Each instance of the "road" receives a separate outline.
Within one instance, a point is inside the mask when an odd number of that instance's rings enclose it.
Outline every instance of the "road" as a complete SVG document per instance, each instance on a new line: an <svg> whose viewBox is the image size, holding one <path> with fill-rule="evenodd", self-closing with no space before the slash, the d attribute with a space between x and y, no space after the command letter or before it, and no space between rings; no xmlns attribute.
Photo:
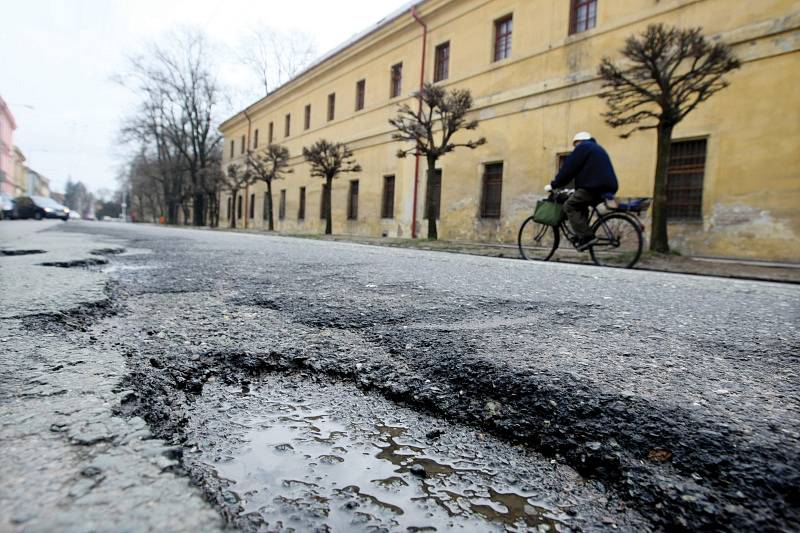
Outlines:
<svg viewBox="0 0 800 533"><path fill-rule="evenodd" d="M70 221L18 240L15 232L30 232L30 224L2 225L3 248L78 246L70 259L33 259L35 255L0 257L0 261L50 262L68 266L19 269L35 279L61 270L102 280L104 296L91 305L74 305L86 291L69 289L70 313L56 314L46 308L6 313L3 322L40 336L3 334L11 343L58 342L76 349L121 354L125 366L108 379L119 396L113 415L121 422L144 420L155 437L178 447L179 465L166 469L176 483L187 473L213 507L230 524L248 530L338 530L424 528L474 530L658 530L662 529L781 530L800 528L800 380L798 374L800 290L797 286L557 264L548 264L237 233Z"/></svg>

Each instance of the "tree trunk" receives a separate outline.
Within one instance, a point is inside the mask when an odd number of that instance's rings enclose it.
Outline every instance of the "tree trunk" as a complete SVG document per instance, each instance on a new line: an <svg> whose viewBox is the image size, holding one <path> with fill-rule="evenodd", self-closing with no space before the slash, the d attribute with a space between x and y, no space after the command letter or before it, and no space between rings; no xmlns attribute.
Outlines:
<svg viewBox="0 0 800 533"><path fill-rule="evenodd" d="M167 220L169 225L177 225L178 223L179 204L173 199L169 201L168 206Z"/></svg>
<svg viewBox="0 0 800 533"><path fill-rule="evenodd" d="M428 240L437 240L438 236L434 198L432 191L432 186L436 171L435 166L436 160L428 160L428 167L426 181L426 195L427 199L426 206L426 215L428 222Z"/></svg>
<svg viewBox="0 0 800 533"><path fill-rule="evenodd" d="M205 226L205 218L206 210L205 195L201 193L194 194L193 211L193 226Z"/></svg>
<svg viewBox="0 0 800 533"><path fill-rule="evenodd" d="M653 208L650 250L659 253L669 253L667 214L667 176L673 127L669 125L659 125L657 132L657 159L654 186Z"/></svg>
<svg viewBox="0 0 800 533"><path fill-rule="evenodd" d="M267 198L268 220L268 231L274 231L273 206L272 190L271 185L271 179L265 183L267 183Z"/></svg>
<svg viewBox="0 0 800 533"><path fill-rule="evenodd" d="M189 220L192 210L186 204L185 202L180 204L180 207L183 214L183 218L182 225L190 225L186 222Z"/></svg>
<svg viewBox="0 0 800 533"><path fill-rule="evenodd" d="M326 181L327 186L326 187L324 193L326 196L326 226L325 235L332 235L332 201L331 203L332 195L332 178L327 178Z"/></svg>
<svg viewBox="0 0 800 533"><path fill-rule="evenodd" d="M230 227L234 229L236 228L237 206L237 195L238 191L233 190L232 193L232 206L230 216Z"/></svg>

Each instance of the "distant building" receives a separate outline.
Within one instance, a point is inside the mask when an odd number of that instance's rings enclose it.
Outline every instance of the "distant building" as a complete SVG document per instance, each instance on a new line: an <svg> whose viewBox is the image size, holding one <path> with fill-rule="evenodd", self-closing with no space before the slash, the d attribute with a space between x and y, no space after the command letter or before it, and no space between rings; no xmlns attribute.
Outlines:
<svg viewBox="0 0 800 533"><path fill-rule="evenodd" d="M13 133L16 128L16 123L12 114L5 101L0 96L0 193L12 196L17 194L15 185L13 181L14 173Z"/></svg>
<svg viewBox="0 0 800 533"><path fill-rule="evenodd" d="M12 177L9 181L14 188L14 192L11 196L16 196L24 194L27 188L27 168L25 164L26 159L23 153L19 147L14 146L14 163Z"/></svg>
<svg viewBox="0 0 800 533"><path fill-rule="evenodd" d="M800 135L798 73L800 69L800 5L796 0L742 1L720 0L428 0L414 2L427 33L408 9L396 12L220 125L224 140L225 165L243 163L249 150L260 150L272 142L288 147L295 173L273 186L277 230L294 234L323 232L323 180L311 177L301 149L321 139L348 143L364 172L342 177L332 184L333 233L409 237L414 219L425 237L423 207L430 196L438 216L440 238L515 243L520 223L530 215L544 187L553 177L575 131L588 130L609 150L620 178L620 196L652 196L656 148L655 132L639 132L625 140L604 122L598 66L603 56L618 58L627 38L654 23L702 28L706 36L729 43L743 67L729 76L731 86L703 104L675 129L669 172L668 205L671 244L684 254L800 261ZM451 89L470 89L476 102L471 117L481 122L473 137L486 136L488 143L478 149L457 151L443 157L427 192L424 161L417 181L414 158L398 159L388 120L396 115L398 104L418 105L410 96L419 86L421 70L424 80ZM221 195L221 224L237 219L237 227L265 227L265 185L261 183L240 192L235 206L229 194ZM471 138L464 133L455 142Z"/></svg>
<svg viewBox="0 0 800 533"><path fill-rule="evenodd" d="M39 196L50 197L50 192L49 179L30 168L26 167L27 171L27 183L26 194L30 196L34 195Z"/></svg>

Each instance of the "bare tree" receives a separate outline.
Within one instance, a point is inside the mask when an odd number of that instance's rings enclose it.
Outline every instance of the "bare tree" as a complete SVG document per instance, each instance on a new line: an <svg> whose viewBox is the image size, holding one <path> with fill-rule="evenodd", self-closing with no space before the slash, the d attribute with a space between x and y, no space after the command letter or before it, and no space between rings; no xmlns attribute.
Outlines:
<svg viewBox="0 0 800 533"><path fill-rule="evenodd" d="M73 211L79 213L82 217L87 215L90 209L90 205L94 200L92 195L81 181L74 181L69 177L65 187L64 204Z"/></svg>
<svg viewBox="0 0 800 533"><path fill-rule="evenodd" d="M211 156L211 164L207 165L201 172L200 178L201 186L208 200L208 209L209 223L211 227L218 227L220 215L220 193L225 185L226 177L222 167L222 151L221 146L216 146L213 150Z"/></svg>
<svg viewBox="0 0 800 533"><path fill-rule="evenodd" d="M460 130L475 130L478 126L478 120L467 120L467 116L473 105L473 100L469 90L449 90L426 82L421 91L414 94L419 102L419 110L414 112L408 104L402 104L396 117L388 121L397 131L391 136L394 140L411 143L411 147L398 149L397 155L401 158L411 155L425 158L427 162L427 176L426 187L429 192L435 179L436 163L439 158L459 147L474 149L486 143L485 137L458 143L453 141L453 136ZM427 194L428 199L425 210L428 221L428 238L434 240L438 238L433 194Z"/></svg>
<svg viewBox="0 0 800 533"><path fill-rule="evenodd" d="M727 44L709 41L699 28L686 29L672 28L659 24L649 26L641 35L629 37L621 52L627 63L620 66L605 57L599 68L605 90L602 96L607 102L608 110L604 115L608 124L614 127L632 127L621 136L626 138L636 130L657 129L657 159L655 175L653 211L653 224L650 249L664 254L669 251L667 224L667 175L673 130L685 117L713 95L728 86L725 75L740 67L740 63Z"/></svg>
<svg viewBox="0 0 800 533"><path fill-rule="evenodd" d="M124 130L125 135L153 148L164 168L170 168L171 177L165 183L169 205L169 220L176 223L178 207L186 210L191 203L194 225L205 225L208 203L213 203L202 184L210 166L219 164L213 152L221 144L221 137L214 126L214 114L219 100L219 88L211 72L209 47L203 35L195 32L186 32L165 45L153 45L146 55L132 59L130 73L121 81L127 85L134 85L138 93L142 95L142 103L136 115L129 120Z"/></svg>
<svg viewBox="0 0 800 533"><path fill-rule="evenodd" d="M239 61L246 65L258 80L263 90L262 97L293 77L310 64L317 54L317 49L313 36L307 33L293 31L283 32L267 27L259 27L252 30L240 45L237 54Z"/></svg>
<svg viewBox="0 0 800 533"><path fill-rule="evenodd" d="M343 143L331 142L323 139L318 141L311 146L303 148L303 156L311 167L311 176L325 179L325 185L323 189L325 209L326 225L325 235L332 235L332 208L331 197L333 180L343 173L354 173L361 172L363 168L354 160L352 151Z"/></svg>
<svg viewBox="0 0 800 533"><path fill-rule="evenodd" d="M293 173L293 169L289 168L290 153L286 147L276 144L269 144L265 150L261 151L248 151L247 158L247 163L249 168L254 175L256 180L265 181L267 189L268 230L273 232L274 226L272 188L272 184L274 180L284 179L287 174Z"/></svg>
<svg viewBox="0 0 800 533"><path fill-rule="evenodd" d="M236 215L238 194L240 190L255 183L256 178L252 171L245 165L244 167L234 164L230 164L227 169L223 186L223 189L228 190L232 195L232 204L231 227L236 228Z"/></svg>

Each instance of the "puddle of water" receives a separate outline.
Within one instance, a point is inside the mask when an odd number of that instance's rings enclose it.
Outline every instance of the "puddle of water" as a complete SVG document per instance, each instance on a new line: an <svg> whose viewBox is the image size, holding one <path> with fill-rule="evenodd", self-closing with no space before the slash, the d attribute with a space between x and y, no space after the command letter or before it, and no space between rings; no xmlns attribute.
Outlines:
<svg viewBox="0 0 800 533"><path fill-rule="evenodd" d="M404 412L399 417L397 407L341 385L287 386L274 378L267 385L251 385L253 392L241 397L235 389L216 385L217 389L204 391L204 401L216 400L215 415L196 420L195 433L200 449L188 459L207 465L227 486L227 500L238 507L239 513L271 530L376 531L565 531L563 512L537 500L537 491L523 489L527 481L509 471L501 472L470 435L471 444L453 443L446 437L439 441L429 442L417 416ZM243 433L220 440L216 432L246 427ZM228 419L220 420L219 412L224 412Z"/></svg>

